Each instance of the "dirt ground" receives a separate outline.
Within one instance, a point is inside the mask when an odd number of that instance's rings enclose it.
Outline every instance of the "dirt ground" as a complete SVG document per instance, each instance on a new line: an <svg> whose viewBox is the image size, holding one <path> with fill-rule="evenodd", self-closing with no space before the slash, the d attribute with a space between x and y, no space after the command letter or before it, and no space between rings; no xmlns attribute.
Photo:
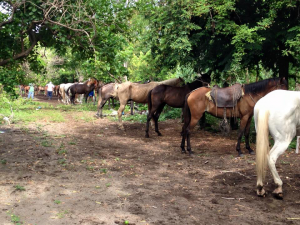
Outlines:
<svg viewBox="0 0 300 225"><path fill-rule="evenodd" d="M86 114L92 115L96 112L70 112L64 123L50 123L46 120L22 125L1 126L0 130L6 132L0 134L0 224L31 224L42 225L79 224L86 225L109 224L154 224L158 225L171 224L273 224L300 224L300 171L300 156L289 150L277 161L277 167L284 184L284 200L274 199L271 193L274 188L270 173L268 173L266 189L269 193L266 198L257 198L255 191L256 178L255 173L255 156L248 155L238 159L235 147L237 135L235 131L227 137L220 134L194 130L191 141L195 154L191 157L180 152L180 136L181 124L179 120L170 120L159 124L163 136L158 137L151 128L150 139L144 138L145 124L139 123L124 122L125 131L118 129L117 123L106 119L100 119L87 122L75 119ZM52 104L58 104L53 99Z"/></svg>

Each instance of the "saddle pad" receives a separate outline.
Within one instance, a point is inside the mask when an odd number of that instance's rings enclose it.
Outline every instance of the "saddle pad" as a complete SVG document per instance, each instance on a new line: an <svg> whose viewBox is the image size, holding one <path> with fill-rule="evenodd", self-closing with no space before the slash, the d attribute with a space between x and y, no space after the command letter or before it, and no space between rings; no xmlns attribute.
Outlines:
<svg viewBox="0 0 300 225"><path fill-rule="evenodd" d="M237 102L242 96L243 95L242 86L241 84L236 84L226 88L222 88L216 87L212 88L210 95L214 102L217 107L226 108L232 108L236 106Z"/></svg>

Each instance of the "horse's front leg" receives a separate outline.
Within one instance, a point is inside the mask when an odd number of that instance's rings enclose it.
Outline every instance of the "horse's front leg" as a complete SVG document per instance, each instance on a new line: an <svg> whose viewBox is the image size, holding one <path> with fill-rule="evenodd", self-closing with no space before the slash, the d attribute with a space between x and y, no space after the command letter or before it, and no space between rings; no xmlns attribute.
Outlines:
<svg viewBox="0 0 300 225"><path fill-rule="evenodd" d="M124 110L127 103L127 101L120 101L120 106L118 110L118 114L119 126L120 129L124 130L124 128L122 122L122 114Z"/></svg>
<svg viewBox="0 0 300 225"><path fill-rule="evenodd" d="M90 93L88 93L84 95L85 99L85 103L87 103L88 95Z"/></svg>
<svg viewBox="0 0 300 225"><path fill-rule="evenodd" d="M238 156L240 157L244 156L243 155L241 151L240 145L241 143L242 137L244 134L247 122L249 118L249 116L243 116L241 119L240 123L240 127L238 135L238 139L236 147L236 149L238 152Z"/></svg>
<svg viewBox="0 0 300 225"><path fill-rule="evenodd" d="M134 103L131 99L130 108L131 106L131 115L134 115L133 111L134 107Z"/></svg>
<svg viewBox="0 0 300 225"><path fill-rule="evenodd" d="M253 116L250 116L247 122L245 130L245 139L246 149L248 150L249 154L253 155L256 153L251 149L250 144L249 138L250 134L250 129L251 121Z"/></svg>

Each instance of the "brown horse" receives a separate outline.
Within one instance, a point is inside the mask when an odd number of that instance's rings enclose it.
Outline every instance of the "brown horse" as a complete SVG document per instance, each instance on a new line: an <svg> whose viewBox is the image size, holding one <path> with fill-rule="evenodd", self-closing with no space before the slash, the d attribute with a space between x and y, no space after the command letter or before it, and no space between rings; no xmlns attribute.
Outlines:
<svg viewBox="0 0 300 225"><path fill-rule="evenodd" d="M108 83L98 89L96 93L99 95L98 106L98 110L96 115L94 116L103 118L102 110L107 101L108 101L108 105L109 109L111 109L110 104L110 100L112 100L113 108L114 106L114 93L115 85L117 85L117 83ZM132 100L130 105L131 109L131 115L133 115L133 112L134 104ZM147 81L143 83L145 84L150 82L151 81ZM142 83L140 82L135 82L138 83Z"/></svg>
<svg viewBox="0 0 300 225"><path fill-rule="evenodd" d="M119 99L120 103L120 106L118 110L118 116L120 124L122 122L122 118L121 117L128 100L131 100L138 103L147 103L148 101L148 93L155 87L159 85L164 84L174 86L179 86L184 82L182 78L174 78L165 81L159 82L152 82L145 84L133 83L128 81L121 84L119 84L115 85L113 96Z"/></svg>
<svg viewBox="0 0 300 225"><path fill-rule="evenodd" d="M53 94L57 96L58 96L59 89L59 85L55 85L54 89L53 90Z"/></svg>
<svg viewBox="0 0 300 225"><path fill-rule="evenodd" d="M99 88L98 92L97 92L99 97L98 100L98 110L96 116L101 118L103 117L102 113L102 109L108 100L113 99L114 97L114 90L116 83L109 83ZM109 105L110 107L110 104Z"/></svg>
<svg viewBox="0 0 300 225"><path fill-rule="evenodd" d="M30 87L31 86L26 86L24 87L25 95L27 95L28 94Z"/></svg>
<svg viewBox="0 0 300 225"><path fill-rule="evenodd" d="M43 94L41 93L45 91L45 88L42 86L38 86L38 94Z"/></svg>
<svg viewBox="0 0 300 225"><path fill-rule="evenodd" d="M25 85L19 85L20 96L21 95L22 96L26 94L25 91Z"/></svg>
<svg viewBox="0 0 300 225"><path fill-rule="evenodd" d="M249 140L250 126L251 120L253 116L253 109L257 101L264 96L270 92L277 89L282 89L287 90L287 81L283 78L272 78L270 79L264 80L254 83L242 85L242 89L244 94L237 102L236 106L229 108L224 108L216 107L215 103L208 98L207 93L211 91L211 88L203 87L197 89L186 96L185 104L184 109L184 124L182 130L182 140L181 145L182 153L185 153L185 141L187 138L187 149L190 154L192 153L191 149L190 140L190 130L196 125L198 121L202 116L205 111L216 117L223 118L225 114L226 118L234 117L240 118L240 127L238 137L238 141L236 147L239 156L243 156L240 147L241 140L243 135L245 135L245 139L246 147L250 154L254 154L254 152L250 147ZM222 88L226 91L230 87L226 88Z"/></svg>
<svg viewBox="0 0 300 225"><path fill-rule="evenodd" d="M148 95L148 111L146 127L146 131L145 137L149 139L149 124L151 119L153 118L155 123L155 131L160 137L161 135L158 129L158 120L161 113L163 109L166 104L174 108L184 108L185 96L193 90L203 86L203 80L197 80L187 84L181 87L175 87L167 85L160 85L151 90Z"/></svg>
<svg viewBox="0 0 300 225"><path fill-rule="evenodd" d="M86 104L87 102L88 94L96 88L98 87L99 81L95 78L89 78L88 81L87 81L82 84L77 83L71 86L67 89L66 93L69 97L69 90L71 94L71 99L70 99L72 104L75 104L75 98L76 94L84 94Z"/></svg>

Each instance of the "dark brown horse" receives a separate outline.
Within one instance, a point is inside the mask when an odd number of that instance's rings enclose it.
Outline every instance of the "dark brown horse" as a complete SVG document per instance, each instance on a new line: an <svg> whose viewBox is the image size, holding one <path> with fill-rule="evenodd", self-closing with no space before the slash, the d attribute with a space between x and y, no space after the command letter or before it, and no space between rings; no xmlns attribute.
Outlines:
<svg viewBox="0 0 300 225"><path fill-rule="evenodd" d="M69 93L70 91L71 95L70 99L72 104L75 104L75 98L76 94L84 94L85 102L87 103L88 94L96 88L98 87L99 81L95 78L89 78L88 81L84 82L83 84L77 83L71 86L67 89L66 93L69 97Z"/></svg>
<svg viewBox="0 0 300 225"><path fill-rule="evenodd" d="M237 102L236 106L231 108L226 108L216 107L215 103L211 100L209 98L207 94L212 90L211 88L203 87L197 89L186 96L185 104L184 109L184 124L182 130L182 140L181 145L182 153L185 153L185 141L187 138L187 149L189 153L192 153L191 149L190 138L190 130L196 125L198 121L202 116L205 111L216 117L223 118L225 114L227 118L234 117L240 118L240 127L238 137L238 141L236 147L239 156L243 156L240 147L241 140L243 135L245 135L245 139L246 147L250 154L254 154L254 152L250 147L249 140L250 126L251 120L253 116L253 109L257 101L264 96L270 92L277 89L282 89L287 90L287 81L283 78L272 78L270 79L264 80L254 83L243 85L242 88L244 94ZM230 87L222 89L226 91Z"/></svg>
<svg viewBox="0 0 300 225"><path fill-rule="evenodd" d="M203 81L199 80L187 84L181 87L177 87L166 85L160 85L151 90L148 95L148 111L146 127L146 131L145 137L149 139L149 121L153 118L155 125L155 131L160 137L161 135L158 129L158 120L161 113L163 109L166 104L174 108L184 108L185 96L193 90L203 86Z"/></svg>

